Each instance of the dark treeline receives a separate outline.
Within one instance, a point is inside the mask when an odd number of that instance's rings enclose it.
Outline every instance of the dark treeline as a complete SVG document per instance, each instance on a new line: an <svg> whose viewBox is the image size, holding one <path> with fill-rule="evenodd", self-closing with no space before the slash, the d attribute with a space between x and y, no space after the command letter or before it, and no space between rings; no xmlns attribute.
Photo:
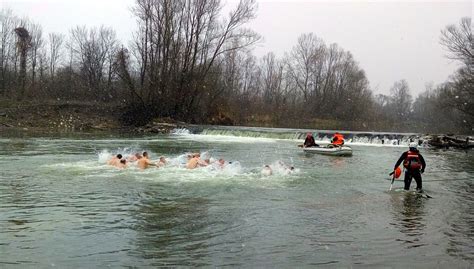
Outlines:
<svg viewBox="0 0 474 269"><path fill-rule="evenodd" d="M313 33L301 34L292 49L279 58L271 52L260 58L252 55L252 47L262 39L257 33L244 26L256 16L256 3L252 0L243 0L227 15L221 14L222 5L219 0L137 0L132 11L139 25L130 44L121 44L112 28L101 26L96 28L74 27L66 34L52 33L44 34L41 26L27 19L20 19L8 10L0 10L0 94L4 100L19 102L29 101L90 102L124 107L121 118L125 124L142 125L156 117L167 117L194 123L257 125L283 127L328 128L366 130L473 133L474 68L473 41L470 18L463 18L459 25L448 26L441 31L440 44L446 49L449 58L460 63L460 68L444 84L427 86L426 91L415 98L411 95L408 83L403 79L394 83L388 95L374 95L364 72L352 55L336 44L327 44Z"/></svg>

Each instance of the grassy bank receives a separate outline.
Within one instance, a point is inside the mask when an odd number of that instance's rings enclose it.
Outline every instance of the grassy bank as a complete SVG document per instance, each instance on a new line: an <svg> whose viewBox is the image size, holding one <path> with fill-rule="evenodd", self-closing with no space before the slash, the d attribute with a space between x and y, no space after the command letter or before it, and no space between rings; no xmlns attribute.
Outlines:
<svg viewBox="0 0 474 269"><path fill-rule="evenodd" d="M121 118L124 112L124 108L122 104L107 103L52 100L46 101L24 101L20 102L12 100L0 99L0 130L11 129L54 132L99 131L112 131L117 130L131 132L154 133L164 133L176 127L182 127L187 124L171 118L160 118L152 119L147 125L139 127L132 127L124 124ZM201 124L232 125L241 125L257 127L279 127L308 129L331 130L370 131L401 132L434 133L443 133L443 130L436 130L426 125L412 122L379 122L353 121L341 121L334 119L311 118L307 119L282 119L277 121L270 115L256 115L247 119L242 123L237 122L229 116L218 118L212 118Z"/></svg>

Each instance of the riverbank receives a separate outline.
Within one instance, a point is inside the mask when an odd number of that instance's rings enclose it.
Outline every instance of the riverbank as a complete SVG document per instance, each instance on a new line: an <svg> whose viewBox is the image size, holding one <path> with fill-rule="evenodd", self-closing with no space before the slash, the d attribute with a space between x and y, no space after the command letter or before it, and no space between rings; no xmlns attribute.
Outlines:
<svg viewBox="0 0 474 269"><path fill-rule="evenodd" d="M0 128L9 128L36 131L80 131L103 130L111 130L118 129L122 126L118 122L120 110L116 105L108 105L82 102L43 102L39 103L29 102L10 102L3 99L0 110Z"/></svg>
<svg viewBox="0 0 474 269"><path fill-rule="evenodd" d="M55 133L60 132L111 132L149 134L166 134L177 128L189 128L190 124L170 118L155 118L145 125L137 127L124 124L121 120L124 111L124 105L119 103L75 102L56 100L36 102L32 101L19 102L10 100L0 99L0 131L15 130L23 131ZM292 124L289 128L312 130L337 130L351 132L367 132L371 133L383 130L387 133L404 133L403 129L364 126L360 123L345 123L334 120L324 120L315 118L304 124ZM431 133L414 129L409 127L410 131L405 133L422 134L430 137L423 140L433 139L434 143L431 143L433 147L456 147L466 140L467 136L456 137L454 143L436 143L440 138L453 137L453 135L447 135ZM272 128L283 127L276 124L271 124L272 118L255 117L246 126L258 128L263 127ZM209 119L210 125L235 125L232 119L221 115L214 118Z"/></svg>
<svg viewBox="0 0 474 269"><path fill-rule="evenodd" d="M167 133L176 128L185 128L186 123L177 121L170 118L158 118L153 120L145 126L137 127L124 125L120 119L123 112L123 107L119 104L110 104L86 102L61 102L53 101L37 103L33 102L14 102L3 100L0 103L0 130L17 130L37 132L83 132L106 131L114 132L119 131L143 133Z"/></svg>

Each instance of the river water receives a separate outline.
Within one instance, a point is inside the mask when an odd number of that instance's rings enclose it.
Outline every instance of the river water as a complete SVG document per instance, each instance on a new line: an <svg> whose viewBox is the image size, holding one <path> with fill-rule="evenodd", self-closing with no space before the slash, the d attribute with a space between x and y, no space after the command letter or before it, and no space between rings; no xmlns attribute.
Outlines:
<svg viewBox="0 0 474 269"><path fill-rule="evenodd" d="M401 191L403 182L395 182L393 191L389 192L388 174L406 146L382 145L378 143L353 143L353 157L336 157L302 153L296 145L302 140L226 135L178 133L180 134L134 137L108 134L2 135L0 144L0 268L79 268L180 266L265 268L325 267L472 268L474 261L474 155L472 151L444 151L421 148L428 167L423 177L424 188L431 198ZM152 168L142 171L132 167L122 170L107 166L104 162L114 153L125 153L147 150L153 160L165 155L172 164L162 168ZM186 152L201 152L216 159L221 158L233 162L223 169L212 167L187 170L181 166ZM273 167L274 175L264 176L260 171L266 163ZM295 171L289 174L281 163L295 167Z"/></svg>

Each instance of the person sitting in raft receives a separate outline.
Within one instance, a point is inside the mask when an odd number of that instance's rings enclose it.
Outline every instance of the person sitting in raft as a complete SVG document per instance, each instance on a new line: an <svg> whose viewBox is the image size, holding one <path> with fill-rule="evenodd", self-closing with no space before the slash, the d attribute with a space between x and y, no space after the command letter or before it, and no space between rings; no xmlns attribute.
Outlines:
<svg viewBox="0 0 474 269"><path fill-rule="evenodd" d="M192 158L187 162L186 167L188 169L194 169L198 167L203 167L208 165L206 162L200 159L200 154L198 153L196 154L194 154Z"/></svg>
<svg viewBox="0 0 474 269"><path fill-rule="evenodd" d="M343 135L337 132L336 132L333 137L331 141L331 144L328 145L328 147L332 147L336 146L341 147L344 145L344 139Z"/></svg>
<svg viewBox="0 0 474 269"><path fill-rule="evenodd" d="M313 133L308 132L303 145L304 148L309 147L314 147L314 146L318 147L319 145L315 143L315 140L312 134Z"/></svg>
<svg viewBox="0 0 474 269"><path fill-rule="evenodd" d="M114 166L119 163L122 158L122 155L121 154L117 154L117 155L113 157L113 158L108 161L107 162L108 165L110 165Z"/></svg>
<svg viewBox="0 0 474 269"><path fill-rule="evenodd" d="M147 152L143 152L142 157L137 162L137 167L140 169L145 169L150 167L151 166L156 166L156 164L152 163L149 158L149 156Z"/></svg>

